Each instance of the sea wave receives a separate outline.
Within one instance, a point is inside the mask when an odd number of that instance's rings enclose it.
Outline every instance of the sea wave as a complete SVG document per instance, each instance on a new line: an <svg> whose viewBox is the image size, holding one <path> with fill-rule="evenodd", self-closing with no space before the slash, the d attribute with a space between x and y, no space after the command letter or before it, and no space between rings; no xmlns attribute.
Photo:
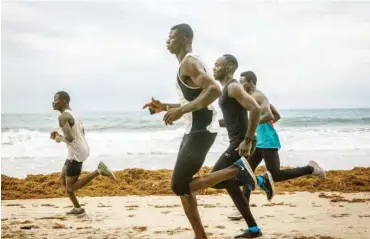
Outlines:
<svg viewBox="0 0 370 239"><path fill-rule="evenodd" d="M105 118L96 119L96 118L89 120L88 118L84 120L84 126L86 131L108 132L121 131L131 132L138 131L140 132L145 131L160 131L167 128L160 119L109 119ZM314 117L284 117L276 124L283 128L315 127L349 127L362 128L361 126L370 126L370 117L360 117L356 118L350 117L346 118ZM27 123L8 125L3 125L1 129L4 132L8 132L16 130L28 130L44 132L49 132L54 129L58 125L51 122L48 122L43 124L25 124ZM169 128L178 129L184 127L183 121L179 121Z"/></svg>

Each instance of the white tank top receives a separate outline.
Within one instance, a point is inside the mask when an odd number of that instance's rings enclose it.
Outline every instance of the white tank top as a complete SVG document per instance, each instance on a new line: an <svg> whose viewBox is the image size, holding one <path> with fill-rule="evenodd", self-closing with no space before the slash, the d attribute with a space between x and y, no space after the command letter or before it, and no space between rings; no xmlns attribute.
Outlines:
<svg viewBox="0 0 370 239"><path fill-rule="evenodd" d="M182 106L189 103L191 100L183 93L186 92L192 95L192 92L198 92L193 94L196 95L200 92L201 88L199 87L193 87L186 85L180 76L180 69L181 65L187 57L193 57L199 61L208 75L213 79L213 76L207 68L203 61L199 57L198 55L192 53L188 53L182 60L178 65L177 76L177 82L176 86L179 99ZM217 132L218 126L217 115L217 111L215 107L215 102L211 103L213 104L208 105L207 109L211 111L211 119L206 118L202 117L197 117L200 116L193 113L195 112L191 112L184 114L182 118L185 122L185 133L188 134L192 131L194 125L199 123L194 121L207 121L206 130L213 132ZM202 122L199 124L204 124Z"/></svg>
<svg viewBox="0 0 370 239"><path fill-rule="evenodd" d="M85 136L83 132L83 124L81 119L77 118L73 115L72 111L67 109L67 110L63 111L69 113L74 119L75 123L72 128L72 131L73 141L69 143L67 141L66 145L67 143L68 154L67 159L71 160L75 160L79 162L83 162L84 161L88 158L90 151L89 147L85 138Z"/></svg>

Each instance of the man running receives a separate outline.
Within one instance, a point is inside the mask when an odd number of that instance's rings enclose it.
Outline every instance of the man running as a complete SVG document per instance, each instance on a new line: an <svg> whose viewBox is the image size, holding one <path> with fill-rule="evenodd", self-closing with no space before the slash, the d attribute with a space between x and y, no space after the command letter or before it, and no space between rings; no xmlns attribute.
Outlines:
<svg viewBox="0 0 370 239"><path fill-rule="evenodd" d="M182 205L195 234L196 239L203 239L207 238L206 234L201 221L197 206L196 198L194 193L199 190L206 189L226 180L237 177L241 181L243 185L254 188L256 179L249 166L246 160L240 159L234 162L224 169L205 176L192 178L202 166L209 150L214 142L217 134L213 129L217 127L216 112L215 108L211 104L220 96L221 92L220 88L217 83L208 72L204 63L200 60L198 56L192 53L192 48L193 32L191 28L188 24L180 24L171 28L167 42L167 47L170 53L176 55L179 62L179 67L177 71L177 90L180 100L180 104L166 104L152 98L152 101L144 105L143 108L149 107L151 114L167 111L163 119L166 125L170 125L181 118L185 120L186 126L186 130L182 140L172 176L171 185L173 192L181 198ZM256 128L250 130L249 137L239 148L239 154L249 156L252 145L252 139ZM256 115L258 120L259 106L252 98L244 97L248 94L243 94L243 100L250 110L253 109Z"/></svg>
<svg viewBox="0 0 370 239"><path fill-rule="evenodd" d="M260 118L260 110L253 110L258 104L250 95L246 93L241 84L233 78L234 74L238 67L237 59L233 55L225 54L216 61L213 71L215 79L219 81L223 87L222 95L219 99L219 105L223 114L223 123L227 129L230 142L228 149L224 152L215 165L212 171L216 171L230 166L242 156L239 150L246 142L253 141L255 146L255 138L254 134ZM229 180L214 186L220 189L225 188L231 197L239 212L247 223L248 227L242 234L234 238L244 237L245 238L251 238L261 236L262 232L257 225L250 210L248 202L240 188L241 184L236 180ZM262 175L257 177L258 184L267 194L268 201L274 196L274 187L271 175L268 171ZM248 123L247 110L250 110L250 118ZM252 107L250 102L253 102ZM247 187L253 190L254 188Z"/></svg>
<svg viewBox="0 0 370 239"><path fill-rule="evenodd" d="M281 147L279 138L273 124L279 120L280 116L275 107L270 104L267 97L260 91L256 89L257 79L256 75L251 71L241 73L240 78L240 82L248 93L257 101L261 108L261 113L260 122L257 128L257 142L256 149L248 161L253 170L254 171L261 162L263 158L267 169L272 175L274 182L284 181L300 177L311 174L317 176L323 180L325 180L326 175L324 170L318 166L316 162L311 160L307 166L288 169L280 170L280 161L278 151ZM239 212L235 211L232 215L228 216L230 220L240 220L242 217ZM248 202L250 198L250 190L244 186L244 194Z"/></svg>
<svg viewBox="0 0 370 239"><path fill-rule="evenodd" d="M81 173L83 163L88 157L90 152L89 147L85 138L85 134L82 121L74 116L69 105L70 101L70 97L67 92L63 91L55 93L53 104L53 109L58 111L62 114L59 117L59 125L64 133L61 135L55 131L51 132L50 138L58 143L65 142L67 146L68 155L61 173L60 180L62 186L66 188L66 192L73 204L74 208L66 214L79 215L85 213L85 209L81 207L76 197L75 192L85 186L99 175L107 176L115 180L115 176L102 161L96 170L83 178L78 179Z"/></svg>

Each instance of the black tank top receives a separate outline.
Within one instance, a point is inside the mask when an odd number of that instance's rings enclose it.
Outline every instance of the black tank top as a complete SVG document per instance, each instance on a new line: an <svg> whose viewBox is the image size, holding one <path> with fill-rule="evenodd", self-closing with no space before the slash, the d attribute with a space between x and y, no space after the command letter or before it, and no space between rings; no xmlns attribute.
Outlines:
<svg viewBox="0 0 370 239"><path fill-rule="evenodd" d="M227 131L229 136L230 144L238 144L243 141L248 127L248 116L247 112L241 104L234 98L228 97L228 87L231 83L235 82L239 84L237 80L234 79L226 85L222 91L222 94L218 102L223 114L223 116Z"/></svg>
<svg viewBox="0 0 370 239"><path fill-rule="evenodd" d="M207 107L193 112L191 112L192 116L191 123L191 128L189 134L190 132L199 131L206 131L208 126L212 123L213 113L214 112ZM186 101L190 102L194 100L200 95L203 90L202 88L188 87L177 75L177 83L181 90L183 96ZM183 80L187 80L189 79L185 76Z"/></svg>

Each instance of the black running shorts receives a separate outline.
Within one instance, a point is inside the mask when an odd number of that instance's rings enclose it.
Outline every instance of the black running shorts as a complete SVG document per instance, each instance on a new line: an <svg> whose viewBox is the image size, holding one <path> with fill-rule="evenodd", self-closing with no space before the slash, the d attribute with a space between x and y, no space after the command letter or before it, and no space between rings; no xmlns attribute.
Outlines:
<svg viewBox="0 0 370 239"><path fill-rule="evenodd" d="M182 140L174 169L172 176L171 185L172 190L176 195L180 196L187 195L191 195L189 185L192 180L193 176L199 171L203 164L205 160L206 156L208 152L215 140L217 133L212 133L208 131L196 131L184 135Z"/></svg>
<svg viewBox="0 0 370 239"><path fill-rule="evenodd" d="M67 159L64 164L66 168L66 176L71 176L69 177L75 176L79 176L81 174L82 168L82 162L79 162L75 160L71 160Z"/></svg>

